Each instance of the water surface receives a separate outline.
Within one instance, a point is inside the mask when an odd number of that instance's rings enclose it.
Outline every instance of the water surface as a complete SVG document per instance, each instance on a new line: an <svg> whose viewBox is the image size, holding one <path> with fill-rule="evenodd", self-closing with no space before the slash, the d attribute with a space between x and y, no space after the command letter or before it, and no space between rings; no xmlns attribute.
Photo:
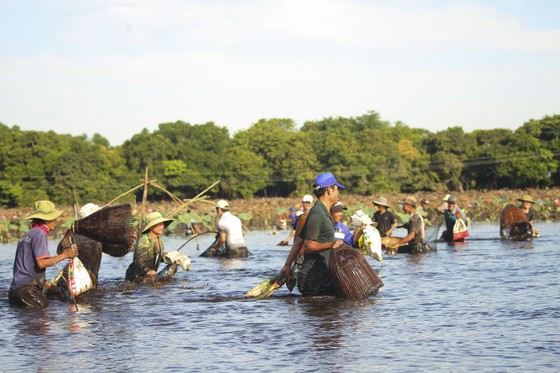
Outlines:
<svg viewBox="0 0 560 373"><path fill-rule="evenodd" d="M242 299L243 294L268 277L277 273L284 263L289 248L275 246L288 232L252 232L246 236L252 256L246 259L228 260L197 257L214 239L208 235L192 241L181 250L192 258L192 272L179 271L174 280L163 286L144 285L133 289L123 289L122 280L133 255L122 258L103 257L99 278L100 289L73 313L67 303L53 301L45 310L26 310L9 307L7 293L10 284L15 244L0 244L0 353L1 371L140 371L334 371L338 372L407 371L474 371L491 372L560 371L560 292L558 222L537 225L542 237L532 241L512 242L499 240L497 224L483 224L472 227L469 242L454 246L438 243L436 253L415 256L402 254L385 258L384 266L368 258L385 283L377 295L363 301L345 301L328 297L312 298L300 297L296 290L291 295L284 286L268 300ZM179 247L187 239L177 236L165 236L167 250ZM56 269L48 268L47 278L54 276ZM57 242L51 241L52 253Z"/></svg>

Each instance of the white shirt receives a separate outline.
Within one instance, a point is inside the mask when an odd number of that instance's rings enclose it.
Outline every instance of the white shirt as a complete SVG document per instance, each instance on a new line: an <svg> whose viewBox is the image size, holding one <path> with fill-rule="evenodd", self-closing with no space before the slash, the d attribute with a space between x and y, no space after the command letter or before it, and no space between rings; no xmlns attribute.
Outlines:
<svg viewBox="0 0 560 373"><path fill-rule="evenodd" d="M218 229L221 231L226 231L226 243L227 247L232 248L246 247L246 244L244 240L242 226L240 219L228 211L223 213L218 223Z"/></svg>

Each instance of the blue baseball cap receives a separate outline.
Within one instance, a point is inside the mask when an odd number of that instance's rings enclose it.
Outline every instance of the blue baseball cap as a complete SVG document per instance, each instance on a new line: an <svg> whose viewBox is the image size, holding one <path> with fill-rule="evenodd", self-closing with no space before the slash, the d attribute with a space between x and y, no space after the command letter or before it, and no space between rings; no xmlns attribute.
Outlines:
<svg viewBox="0 0 560 373"><path fill-rule="evenodd" d="M328 187L333 185L337 185L340 188L346 188L342 184L338 183L336 179L332 173L323 173L319 175L318 175L315 180L314 185L317 189L320 188Z"/></svg>

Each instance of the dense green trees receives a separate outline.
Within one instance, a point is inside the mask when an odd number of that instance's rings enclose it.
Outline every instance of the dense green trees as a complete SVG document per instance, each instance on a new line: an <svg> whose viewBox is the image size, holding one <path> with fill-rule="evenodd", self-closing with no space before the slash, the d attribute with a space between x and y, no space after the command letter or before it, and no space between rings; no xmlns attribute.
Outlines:
<svg viewBox="0 0 560 373"><path fill-rule="evenodd" d="M309 193L311 184L317 173L331 171L355 194L365 195L400 192L514 188L558 186L560 181L560 115L546 116L539 120L530 120L514 131L503 129L478 130L466 134L461 127L452 127L436 133L382 120L377 113L371 112L356 118L329 118L306 122L299 130L291 119L262 119L245 130L230 134L226 128L210 123L193 125L185 122L163 123L153 132L146 130L134 135L121 146L111 147L107 139L96 133L91 140L84 136L59 135L54 132L22 131L17 125L11 128L0 123L0 204L7 207L28 205L38 198L48 198L60 203L107 201L138 184L148 166L151 179L182 198L191 197L217 180L219 184L211 191L212 195L228 198L245 198L253 196L283 196ZM163 192L153 191L152 198L164 198Z"/></svg>

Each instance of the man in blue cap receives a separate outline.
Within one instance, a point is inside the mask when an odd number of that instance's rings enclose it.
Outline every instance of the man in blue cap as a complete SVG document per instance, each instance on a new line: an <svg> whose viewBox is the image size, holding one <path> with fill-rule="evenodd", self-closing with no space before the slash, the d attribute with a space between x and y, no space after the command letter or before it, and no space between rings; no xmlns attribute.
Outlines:
<svg viewBox="0 0 560 373"><path fill-rule="evenodd" d="M329 212L330 208L338 201L339 189L345 187L337 181L332 173L323 173L317 176L313 185L314 193L318 200L309 212L307 219L289 254L284 266L278 275L291 277L291 267L300 248L304 248L304 260L299 271L297 280L298 288L302 295L334 295L334 289L328 269L328 264L331 250L343 244L343 240L336 239L334 233L334 221Z"/></svg>

